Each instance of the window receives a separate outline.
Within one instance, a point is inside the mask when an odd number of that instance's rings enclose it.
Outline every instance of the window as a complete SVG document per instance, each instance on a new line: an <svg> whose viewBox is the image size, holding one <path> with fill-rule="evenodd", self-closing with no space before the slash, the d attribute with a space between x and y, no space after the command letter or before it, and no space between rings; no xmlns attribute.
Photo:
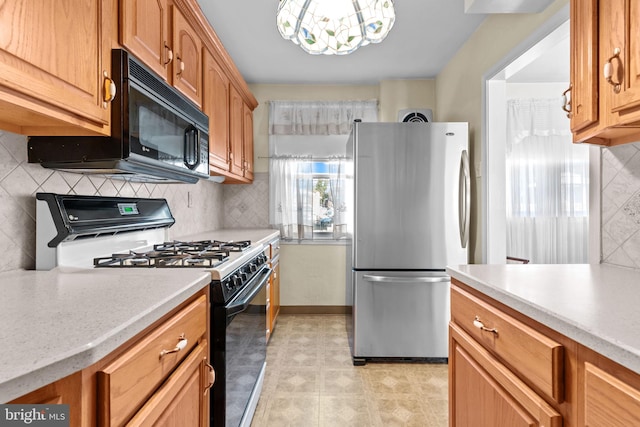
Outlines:
<svg viewBox="0 0 640 427"><path fill-rule="evenodd" d="M527 259L534 263L587 263L588 233L588 214L589 170L588 147L572 143L568 120L561 110L562 101L558 99L521 99L508 101L507 128L508 132L506 162L506 195L507 255Z"/></svg>
<svg viewBox="0 0 640 427"><path fill-rule="evenodd" d="M281 230L281 238L290 241L319 241L340 240L345 238L350 215L346 206L346 193L350 187L349 182L352 175L346 149L352 122L357 118L367 121L377 121L377 101L310 102L272 101L270 105L270 133L269 140L270 162L270 224Z"/></svg>

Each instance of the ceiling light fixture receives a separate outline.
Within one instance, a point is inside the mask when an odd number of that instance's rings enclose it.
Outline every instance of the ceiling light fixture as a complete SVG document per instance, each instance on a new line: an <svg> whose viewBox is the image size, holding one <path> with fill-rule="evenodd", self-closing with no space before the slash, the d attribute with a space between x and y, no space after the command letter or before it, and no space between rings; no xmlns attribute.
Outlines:
<svg viewBox="0 0 640 427"><path fill-rule="evenodd" d="M392 0L279 0L279 5L277 13L277 27L283 38L290 40L310 54L343 55L351 53L360 47L372 43L379 43L385 38L393 26L395 19L395 12Z"/></svg>

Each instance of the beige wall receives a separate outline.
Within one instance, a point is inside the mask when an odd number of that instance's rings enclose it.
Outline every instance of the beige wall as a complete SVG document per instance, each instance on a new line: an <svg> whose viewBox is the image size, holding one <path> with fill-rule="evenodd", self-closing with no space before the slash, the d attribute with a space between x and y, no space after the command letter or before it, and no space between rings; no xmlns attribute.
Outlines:
<svg viewBox="0 0 640 427"><path fill-rule="evenodd" d="M254 161L256 173L268 172L268 101L273 100L361 100L378 99L380 120L385 121L397 121L397 110L408 108L435 108L435 80L424 80L397 80L385 81L378 85L278 85L256 84L250 85L250 89L260 104L254 112ZM345 277L346 247L338 245L302 244L284 244L281 253L281 305L317 305L337 306L345 305Z"/></svg>
<svg viewBox="0 0 640 427"><path fill-rule="evenodd" d="M396 121L398 110L408 108L429 108L433 110L435 120L469 122L472 165L479 170L481 165L482 105L482 94L483 76L504 58L510 52L563 7L567 5L569 0L557 0L540 14L492 15L484 22L435 79L415 80L396 80L382 81L380 85L358 86L251 85L251 89L260 104L254 113L255 163L257 172L268 172L268 101L289 99L310 100L378 99L380 103L380 120L385 121ZM344 291L343 264L344 247L331 246L289 245L282 253L282 305L344 305ZM470 262L482 262L482 242L480 232L482 225L481 200L481 177L477 173L473 187L472 223L470 253ZM318 258L325 261L332 267L324 269L312 268Z"/></svg>
<svg viewBox="0 0 640 427"><path fill-rule="evenodd" d="M469 121L470 137L470 155L476 178L472 183L473 191L472 205L471 246L470 261L480 263L482 258L482 249L481 230L482 226L481 179L477 171L481 165L482 148L481 144L483 128L482 117L483 106L482 101L483 76L499 63L516 47L525 40L539 27L570 2L568 0L556 0L544 12L537 14L510 14L489 16L456 54L436 78L436 108L438 121Z"/></svg>

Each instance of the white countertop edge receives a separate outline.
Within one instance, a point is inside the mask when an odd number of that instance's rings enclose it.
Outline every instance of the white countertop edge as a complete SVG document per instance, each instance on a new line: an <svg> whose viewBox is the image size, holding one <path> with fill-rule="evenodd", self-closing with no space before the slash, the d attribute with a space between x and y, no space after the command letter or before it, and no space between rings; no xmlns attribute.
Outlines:
<svg viewBox="0 0 640 427"><path fill-rule="evenodd" d="M462 282L501 303L513 309L583 345L635 372L640 374L640 349L629 346L614 338L603 335L603 331L594 331L570 319L564 317L558 313L550 311L504 290L483 282L470 274L459 271L452 267L447 267L447 273L452 277Z"/></svg>
<svg viewBox="0 0 640 427"><path fill-rule="evenodd" d="M191 283L187 283L175 293L156 303L143 312L133 316L128 322L124 323L100 336L90 340L86 345L74 348L39 366L34 366L32 370L15 374L12 378L3 379L0 384L0 402L7 402L90 366L99 361L158 320L199 291L210 284L210 274L203 271L201 277Z"/></svg>

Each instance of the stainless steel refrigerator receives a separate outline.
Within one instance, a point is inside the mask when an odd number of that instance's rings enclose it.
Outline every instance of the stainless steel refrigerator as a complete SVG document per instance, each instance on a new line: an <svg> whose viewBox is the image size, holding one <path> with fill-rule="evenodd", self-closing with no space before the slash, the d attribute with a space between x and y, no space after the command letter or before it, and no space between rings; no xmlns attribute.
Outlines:
<svg viewBox="0 0 640 427"><path fill-rule="evenodd" d="M468 123L367 123L355 122L347 146L348 157L353 164L353 192L347 199L347 211L352 214L352 223L349 228L350 249L347 256L347 300L352 306L352 317L347 327L354 365L361 365L374 359L398 359L446 362L448 358L449 287L451 278L445 272L446 265L466 264L469 226L470 182L468 152Z"/></svg>

